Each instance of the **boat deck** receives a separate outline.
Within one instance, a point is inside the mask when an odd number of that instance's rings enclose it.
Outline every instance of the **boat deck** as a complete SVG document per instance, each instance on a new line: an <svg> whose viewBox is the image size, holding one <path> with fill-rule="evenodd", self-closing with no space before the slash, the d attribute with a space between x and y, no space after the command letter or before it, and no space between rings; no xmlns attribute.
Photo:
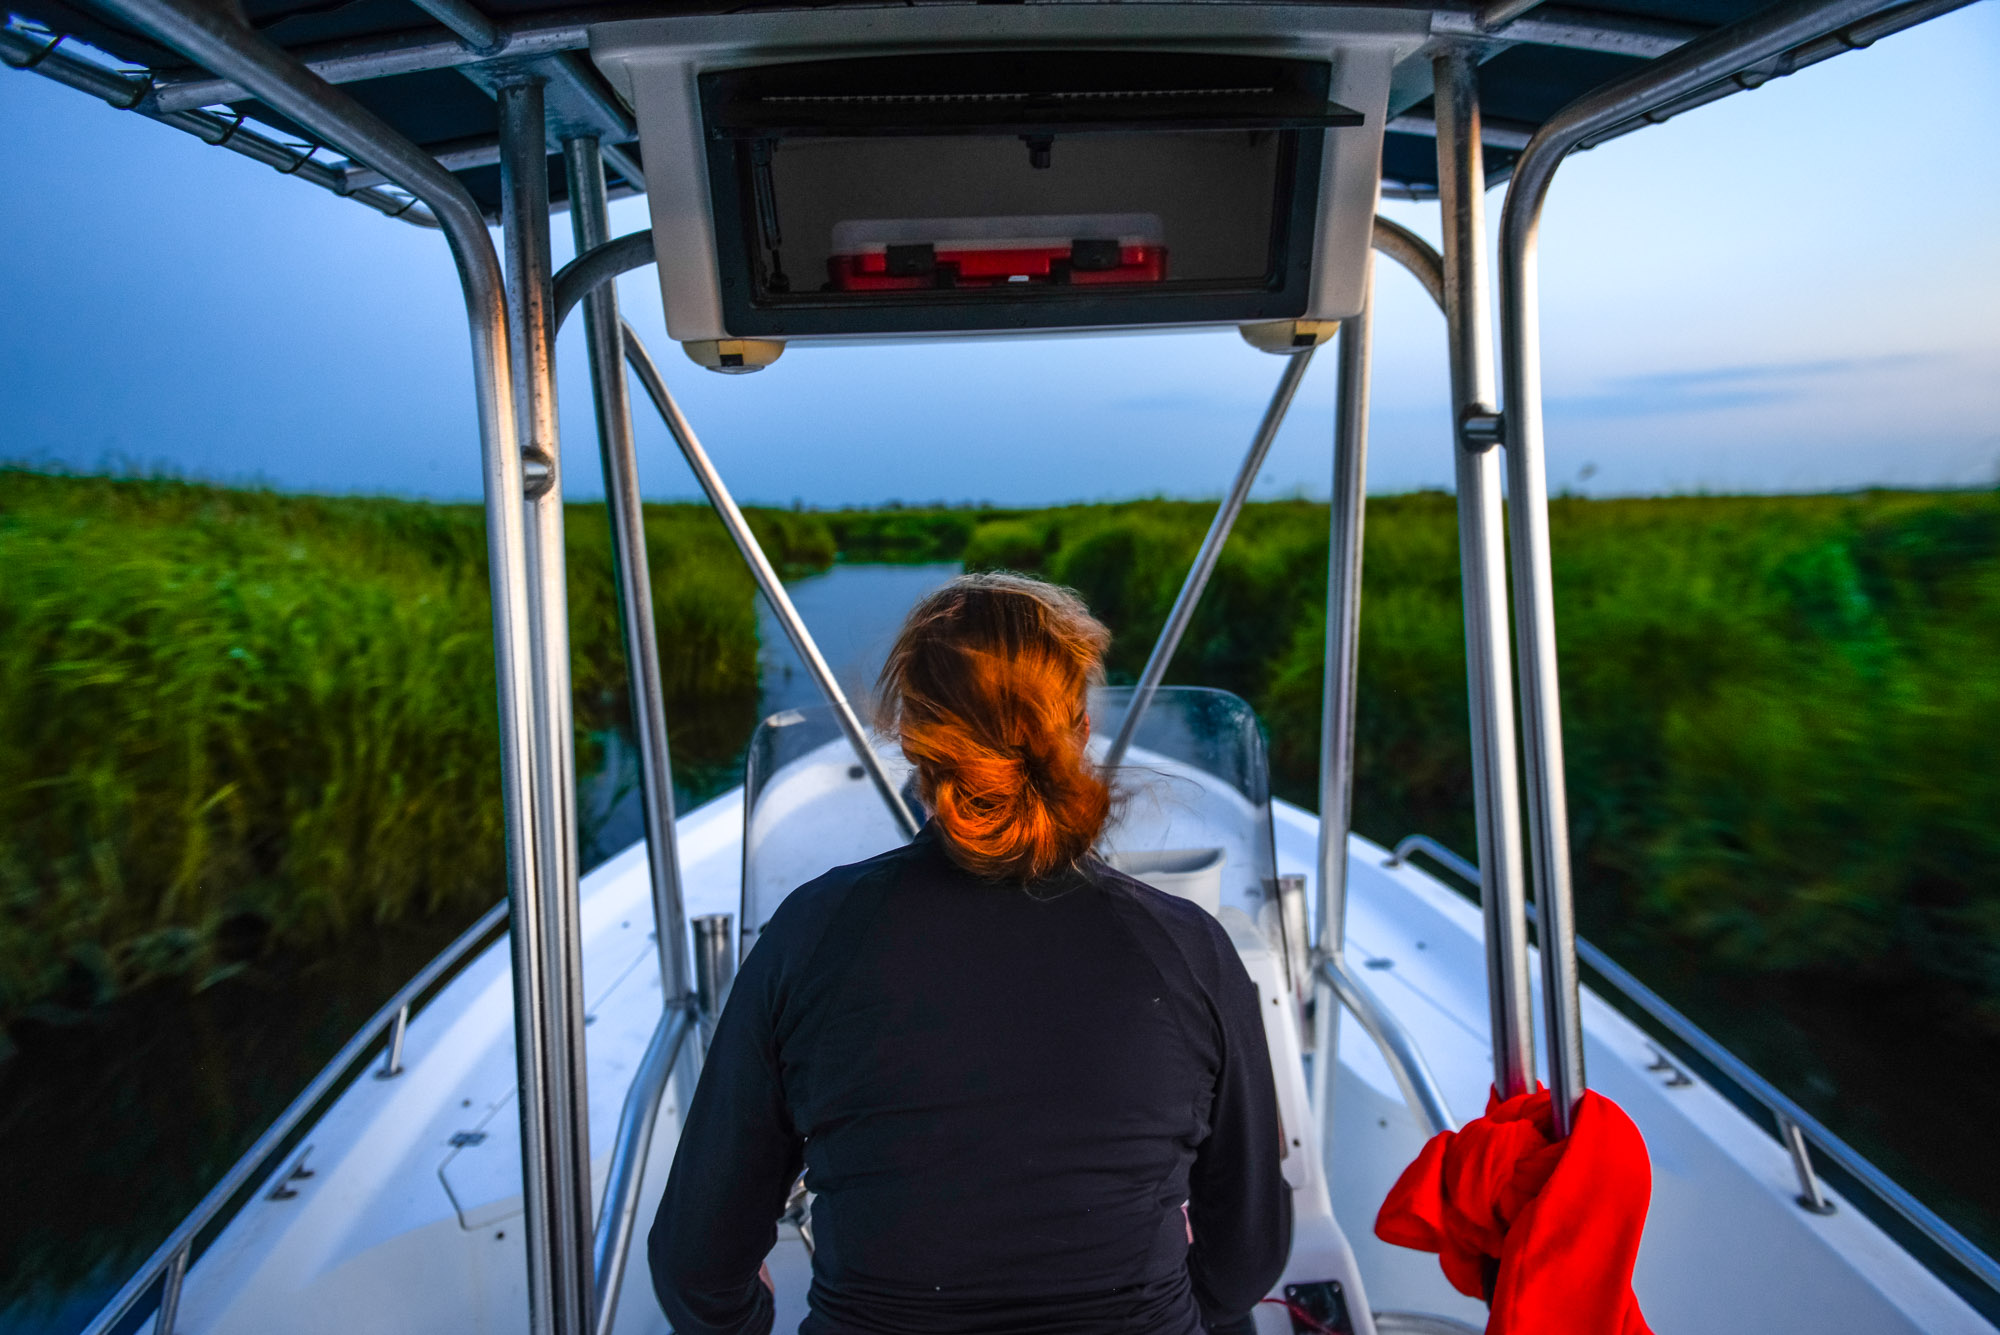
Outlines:
<svg viewBox="0 0 2000 1335"><path fill-rule="evenodd" d="M279 1172L301 1162L312 1171L280 1199L261 1189L190 1271L178 1325L189 1332L265 1332L278 1312L289 1330L524 1332L526 1327L511 987L505 940L485 950L411 1021L400 1077L355 1080ZM1658 1331L1954 1333L1992 1330L1983 1319L1852 1207L1815 1217L1795 1204L1796 1182L1786 1150L1700 1079L1678 1069L1640 1030L1594 995L1584 997L1591 1085L1621 1104L1645 1133L1654 1163L1655 1193L1635 1287ZM1490 1075L1480 914L1474 903L1359 837L1350 842L1348 948L1352 964L1420 1047L1459 1120L1482 1111ZM1483 1327L1484 1306L1449 1290L1433 1257L1383 1245L1371 1236L1374 1210L1424 1138L1381 1054L1351 1018L1339 1028L1332 1138L1323 1183L1374 1310L1438 1314ZM622 1099L662 1012L643 846L633 846L587 876L582 898L593 1176L601 1194ZM739 789L682 818L680 842L689 915L740 912L742 795ZM844 845L881 839L858 805L877 801L867 784L842 778L808 806L823 837L811 846L832 866L878 850ZM639 1248L673 1156L683 1092L670 1086L641 1187ZM1274 803L1277 870L1311 877L1318 823L1309 812ZM803 1316L809 1259L789 1227L772 1258L782 1331ZM615 1330L627 1335L667 1330L636 1254L620 1297ZM1255 978L1282 979L1277 957L1240 912L1233 927ZM1304 1099L1305 1076L1295 1055L1279 1079ZM1301 1231L1300 1248L1338 1248L1336 1239ZM1288 1328L1274 1306L1259 1318L1266 1335Z"/></svg>

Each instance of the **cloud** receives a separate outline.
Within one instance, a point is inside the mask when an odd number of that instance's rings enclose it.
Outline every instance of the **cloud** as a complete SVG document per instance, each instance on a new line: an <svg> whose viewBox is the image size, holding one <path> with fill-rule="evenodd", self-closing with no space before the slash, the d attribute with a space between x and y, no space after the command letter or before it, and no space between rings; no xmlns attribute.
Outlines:
<svg viewBox="0 0 2000 1335"><path fill-rule="evenodd" d="M1550 398L1549 411L1570 416L1613 418L1723 411L1799 400L1827 381L1942 360L1943 354L1930 353L1810 360L1693 369L1619 377L1595 393Z"/></svg>

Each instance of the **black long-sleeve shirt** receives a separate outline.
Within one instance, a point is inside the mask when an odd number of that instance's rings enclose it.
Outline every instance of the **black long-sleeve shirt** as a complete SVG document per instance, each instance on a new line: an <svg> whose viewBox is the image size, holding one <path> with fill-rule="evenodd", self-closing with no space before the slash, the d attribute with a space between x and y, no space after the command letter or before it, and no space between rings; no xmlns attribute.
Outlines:
<svg viewBox="0 0 2000 1335"><path fill-rule="evenodd" d="M734 984L689 1111L648 1248L656 1293L678 1335L764 1335L773 1324L771 1296L757 1277L796 1174L806 1168L816 1248L805 1335L925 1335L940 1332L1185 1335L1242 1317L1278 1279L1290 1247L1291 1201L1279 1169L1281 1126L1256 992L1222 927L1202 909L1097 864L1030 886L978 879L950 861L933 826L905 848L822 876L789 896L762 932Z"/></svg>

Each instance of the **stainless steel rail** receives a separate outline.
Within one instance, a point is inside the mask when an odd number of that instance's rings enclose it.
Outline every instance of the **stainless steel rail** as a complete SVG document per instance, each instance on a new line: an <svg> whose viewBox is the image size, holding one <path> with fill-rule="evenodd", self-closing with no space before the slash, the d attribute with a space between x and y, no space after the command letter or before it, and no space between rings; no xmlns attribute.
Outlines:
<svg viewBox="0 0 2000 1335"><path fill-rule="evenodd" d="M1492 435L1481 430L1495 420L1492 344L1485 264L1484 169L1479 134L1480 113L1473 53L1453 47L1434 60L1441 204L1444 222L1443 260L1448 331L1476 825L1482 866L1494 869L1492 891L1483 897L1487 970L1495 1088L1505 1098L1525 1092L1534 1085L1535 1057L1521 873L1522 861L1499 460Z"/></svg>
<svg viewBox="0 0 2000 1335"><path fill-rule="evenodd" d="M684 902L679 864L671 764L641 489L624 359L622 324L615 285L594 285L584 296L591 381L610 525L634 732L638 743L640 786L663 996L670 1006L688 994ZM605 174L597 140L585 137L565 140L573 237L580 256L606 244L609 233ZM560 289L553 294L552 330L561 326L562 314Z"/></svg>
<svg viewBox="0 0 2000 1335"><path fill-rule="evenodd" d="M1478 867L1435 839L1425 835L1413 834L1398 842L1384 865L1394 867L1407 862L1411 854L1421 852L1476 888L1483 889L1483 881Z"/></svg>
<svg viewBox="0 0 2000 1335"><path fill-rule="evenodd" d="M162 1289L157 1308L156 1335L171 1335L173 1311L178 1307L181 1284L201 1234L233 1215L232 1201L261 1174L269 1183L286 1170L290 1142L308 1115L372 1061L372 1054L394 1025L436 986L452 978L474 953L491 942L506 923L510 906L504 901L497 903L390 997L302 1090L85 1327L81 1335L103 1335L124 1320L158 1284Z"/></svg>
<svg viewBox="0 0 2000 1335"><path fill-rule="evenodd" d="M1354 782L1355 727L1358 696L1358 659L1364 540L1372 326L1373 254L1365 262L1362 311L1342 324L1338 337L1336 414L1333 446L1319 772L1318 778L1320 823L1316 855L1318 954L1337 963L1344 960L1348 850Z"/></svg>
<svg viewBox="0 0 2000 1335"><path fill-rule="evenodd" d="M648 229L595 243L586 249L579 240L577 257L557 272L554 282L553 322L559 331L570 312L594 290L619 275L654 262L655 252L652 231Z"/></svg>
<svg viewBox="0 0 2000 1335"><path fill-rule="evenodd" d="M516 968L528 946L540 944L533 1012L517 1017L517 1055L521 1070L524 1194L528 1224L531 1296L538 1268L546 1285L531 1321L561 1335L582 1335L589 1329L594 1278L592 1273L590 1187L571 670L569 648L561 452L555 402L545 81L524 70L499 82L503 242L519 436L524 460L530 467L525 524L533 691L536 848L544 888L538 942L517 935Z"/></svg>
<svg viewBox="0 0 2000 1335"><path fill-rule="evenodd" d="M324 81L335 85L458 67L488 59L525 59L588 46L588 21L567 13L558 18L537 18L496 25L503 41L497 50L486 56L470 49L458 35L443 27L385 36L343 40L295 49L292 56ZM164 75L155 79L149 105L161 111L185 110L239 101L250 93L238 82L203 71Z"/></svg>
<svg viewBox="0 0 2000 1335"><path fill-rule="evenodd" d="M1667 53L1708 30L1699 25L1590 10L1541 5L1535 13L1507 21L1504 31L1493 30L1491 7L1476 7L1470 10L1440 9L1432 13L1431 32L1434 37L1457 37L1477 40L1484 48L1496 51L1512 45L1546 46L1650 59Z"/></svg>
<svg viewBox="0 0 2000 1335"><path fill-rule="evenodd" d="M0 30L0 63L36 74L92 96L117 109L132 111L191 135L215 147L224 147L285 174L296 176L341 197L349 198L389 217L435 229L438 219L414 197L396 194L352 181L339 167L315 160L311 151L284 144L245 126L243 118L196 110L159 110L149 105L147 79L119 73L59 49L65 39L62 35L45 36L29 31L11 19Z"/></svg>
<svg viewBox="0 0 2000 1335"><path fill-rule="evenodd" d="M540 1044L538 1022L542 1013L545 899L562 891L547 881L539 834L549 818L540 795L555 787L538 768L537 653L545 650L530 603L524 466L516 417L518 407L506 285L485 220L464 185L375 115L301 66L294 58L243 24L238 11L193 0L105 0L106 11L182 54L194 64L240 84L272 109L355 159L381 171L432 209L452 249L466 303L478 407L492 594L509 892L514 924L514 979L528 1219L530 1330L536 1335L554 1331L548 1284L551 1265L588 1268L589 1256L554 1258L537 1187L547 1146L538 1119L549 1055Z"/></svg>
<svg viewBox="0 0 2000 1335"><path fill-rule="evenodd" d="M1562 1124L1584 1085L1581 1021L1578 1008L1573 909L1547 501L1537 275L1539 218L1555 173L1568 154L1591 139L1836 30L1881 10L1880 0L1793 0L1692 42L1633 74L1588 93L1544 122L1515 166L1501 217L1500 278L1511 559L1515 593L1515 639L1519 662L1530 841L1537 903L1547 929L1541 954L1549 1079ZM1482 847L1481 866L1493 865Z"/></svg>
<svg viewBox="0 0 2000 1335"><path fill-rule="evenodd" d="M659 369L628 321L623 327L625 355L753 575L761 592L831 707L856 756L906 838L914 835L920 826L881 763L860 720L831 671L741 511L672 396Z"/></svg>
<svg viewBox="0 0 2000 1335"><path fill-rule="evenodd" d="M1414 232L1388 219L1379 216L1374 220L1371 243L1375 251L1395 260L1418 280L1442 311L1446 308L1442 257Z"/></svg>
<svg viewBox="0 0 2000 1335"><path fill-rule="evenodd" d="M736 972L734 920L728 913L698 916L693 922L696 984L696 1010L701 1024L702 1042L705 1049L722 1014Z"/></svg>
<svg viewBox="0 0 2000 1335"><path fill-rule="evenodd" d="M2000 1264L1678 1010L1587 939L1575 939L1577 955L1616 995L1657 1025L1659 1029L1773 1116L1776 1138L1790 1151L1800 1182L1799 1205L1813 1213L1829 1213L1830 1206L1812 1169L1808 1144L1989 1288L2000 1294ZM1413 835L1400 840L1385 865L1397 866L1417 852L1431 858L1477 890L1484 890L1479 868L1429 836Z"/></svg>
<svg viewBox="0 0 2000 1335"><path fill-rule="evenodd" d="M1330 958L1321 960L1318 973L1349 1012L1353 1014L1380 1050L1393 1075L1413 1116L1428 1136L1458 1128L1435 1077L1406 1029L1387 1011L1341 961Z"/></svg>
<svg viewBox="0 0 2000 1335"><path fill-rule="evenodd" d="M1119 730L1105 753L1104 768L1114 769L1120 765L1162 681L1218 561L1225 542L1247 499L1315 350L1310 346L1286 355L1286 365L1230 489L1216 513L1139 678Z"/></svg>
<svg viewBox="0 0 2000 1335"><path fill-rule="evenodd" d="M1991 1290L2000 1294L2000 1261L1996 1261L1861 1154L1594 945L1579 937L1576 944L1579 957L1616 992L1775 1117L1779 1139L1792 1151L1801 1186L1800 1205L1812 1213L1824 1213L1826 1204L1804 1147L1794 1148L1795 1133Z"/></svg>
<svg viewBox="0 0 2000 1335"><path fill-rule="evenodd" d="M494 136L471 136L466 138L433 145L429 150L441 165L454 172L498 164L500 155L498 139ZM643 192L643 174L629 154L620 148L600 142L600 152L605 165L616 170L623 179L608 191L608 197L615 198ZM350 189L381 183L381 175L364 166L348 162L338 170Z"/></svg>
<svg viewBox="0 0 2000 1335"><path fill-rule="evenodd" d="M611 1335L637 1220L637 1208L659 1112L667 1084L694 1021L691 998L670 1000L627 1090L616 1133L604 1194L598 1213L594 1241L595 1290L592 1329L595 1335Z"/></svg>

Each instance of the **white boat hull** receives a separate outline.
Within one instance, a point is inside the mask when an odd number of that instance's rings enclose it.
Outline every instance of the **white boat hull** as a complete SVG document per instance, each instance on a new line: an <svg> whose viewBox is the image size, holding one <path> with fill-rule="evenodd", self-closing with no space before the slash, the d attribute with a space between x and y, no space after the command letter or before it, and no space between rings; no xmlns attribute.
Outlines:
<svg viewBox="0 0 2000 1335"><path fill-rule="evenodd" d="M315 1126L280 1174L302 1160L313 1175L288 1181L295 1194L277 1200L261 1189L190 1271L177 1327L186 1332L407 1332L503 1335L527 1331L510 973L504 939L478 956L410 1023L402 1076L356 1079ZM1954 1335L1994 1329L1864 1216L1843 1202L1826 1217L1802 1211L1788 1153L1702 1080L1677 1071L1637 1027L1588 992L1583 1003L1590 1082L1629 1113L1648 1139L1655 1189L1635 1286L1655 1330L1748 1335ZM1271 1029L1287 1126L1304 1132L1302 1161L1288 1164L1301 1222L1288 1281L1357 1275L1372 1310L1429 1313L1483 1327L1484 1306L1451 1290L1433 1257L1382 1244L1371 1233L1375 1209L1424 1139L1381 1055L1351 1018L1339 1030L1330 1151L1321 1159L1290 1009L1277 1007ZM1389 867L1384 849L1356 837L1349 846L1349 960L1415 1039L1461 1121L1482 1111L1490 1079L1480 915L1474 905L1408 864ZM584 878L582 912L593 1175L601 1193L622 1098L662 1012L643 845L633 847ZM679 822L688 914L737 913L741 886L741 791L712 802ZM807 805L828 867L879 851L846 843L881 839L875 821L836 818L867 786L854 783ZM674 1153L685 1091L669 1087L641 1191L639 1249ZM1279 871L1312 876L1318 824L1312 814L1277 803L1274 824ZM772 1259L783 1331L803 1317L809 1258L789 1228ZM649 1335L667 1330L636 1254L619 1300L619 1335ZM1233 925L1253 975L1274 1002L1285 977L1276 954L1244 920ZM1289 1329L1280 1309L1264 1308L1258 1325L1268 1335Z"/></svg>

